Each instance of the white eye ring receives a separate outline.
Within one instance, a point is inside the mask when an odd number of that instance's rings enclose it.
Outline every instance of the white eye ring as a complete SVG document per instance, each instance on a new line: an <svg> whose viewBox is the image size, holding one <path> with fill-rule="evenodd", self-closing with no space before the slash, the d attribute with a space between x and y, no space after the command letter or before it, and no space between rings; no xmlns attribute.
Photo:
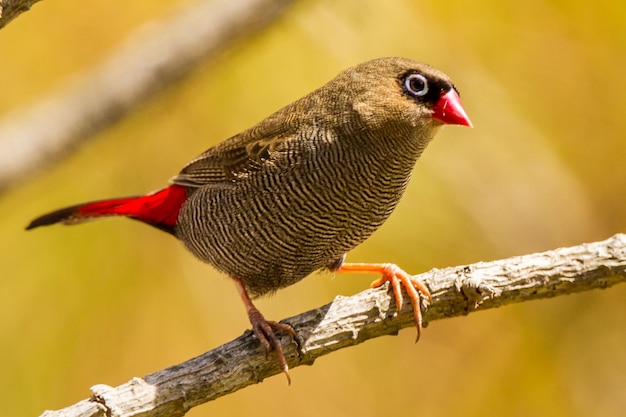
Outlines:
<svg viewBox="0 0 626 417"><path fill-rule="evenodd" d="M419 97L423 96L427 94L429 89L427 79L423 75L416 73L407 76L404 83L406 90L411 94Z"/></svg>

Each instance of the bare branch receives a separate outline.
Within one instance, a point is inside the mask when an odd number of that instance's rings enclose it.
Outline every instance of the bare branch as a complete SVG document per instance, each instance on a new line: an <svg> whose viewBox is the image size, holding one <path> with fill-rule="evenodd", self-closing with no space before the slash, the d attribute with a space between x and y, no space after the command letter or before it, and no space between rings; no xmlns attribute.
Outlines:
<svg viewBox="0 0 626 417"><path fill-rule="evenodd" d="M142 28L102 64L75 79L63 90L22 111L8 114L0 122L0 191L56 162L80 142L87 139L120 119L136 106L186 74L201 62L216 55L237 40L247 36L274 21L292 0L220 0L200 0L166 21Z"/></svg>
<svg viewBox="0 0 626 417"><path fill-rule="evenodd" d="M41 0L0 0L0 30L20 14L29 10L30 10L31 6Z"/></svg>
<svg viewBox="0 0 626 417"><path fill-rule="evenodd" d="M429 285L434 299L423 319L430 321L467 314L473 311L497 307L507 304L557 296L599 288L607 288L626 280L626 235L619 234L604 241L490 262L484 262L432 271L416 276ZM97 385L91 388L94 396L62 410L45 412L41 417L150 416L182 416L192 407L213 400L280 373L281 369L270 354L269 360L249 330L240 337L200 356L141 378L135 378L115 388L104 385ZM291 368L306 364L310 365L319 357L379 336L396 334L400 329L413 325L412 307L406 304L400 314L396 315L395 305L386 287L364 291L351 297L337 297L332 303L285 320L295 328L301 340L301 352L299 356L295 343L285 336L282 340L286 357Z"/></svg>

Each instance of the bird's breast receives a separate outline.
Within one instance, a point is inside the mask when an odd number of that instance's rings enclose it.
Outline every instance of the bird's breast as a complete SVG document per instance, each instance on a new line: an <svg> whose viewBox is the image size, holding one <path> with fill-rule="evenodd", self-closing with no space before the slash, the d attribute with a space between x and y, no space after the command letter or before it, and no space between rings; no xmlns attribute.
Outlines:
<svg viewBox="0 0 626 417"><path fill-rule="evenodd" d="M400 152L395 154L323 144L305 149L288 150L283 157L238 181L231 184L203 186L193 193L181 211L178 228L178 235L195 255L233 277L241 278L252 294L263 294L292 284L316 270L327 266L370 236L385 220L399 201L408 181L417 156Z"/></svg>

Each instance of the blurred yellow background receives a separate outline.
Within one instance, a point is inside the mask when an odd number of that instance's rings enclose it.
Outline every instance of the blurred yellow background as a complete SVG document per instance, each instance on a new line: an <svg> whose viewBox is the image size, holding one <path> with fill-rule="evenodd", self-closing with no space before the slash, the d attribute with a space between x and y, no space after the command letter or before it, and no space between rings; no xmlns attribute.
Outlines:
<svg viewBox="0 0 626 417"><path fill-rule="evenodd" d="M524 1L415 1L313 0L301 2L269 29L204 66L47 171L0 196L0 416L38 416L43 410L62 408L89 396L89 386L100 383L114 386L183 361L239 336L250 325L234 287L228 280L194 258L172 237L136 222L117 218L71 228L57 226L27 233L22 229L33 217L58 207L93 199L142 193L162 187L189 159L329 80L345 67L374 57L399 55L418 59L440 68L455 81L475 128L447 127L440 133L417 165L410 188L394 215L371 239L351 253L347 260L396 262L411 273L600 240L626 229L626 140L626 7L616 0ZM505 415L622 416L626 413L626 285L613 289L512 306L430 324L418 345L413 345L414 330L405 330L397 337L380 338L317 360L314 366L294 369L290 388L282 375L190 411L188 416L291 416L352 415L361 417L394 415L463 416ZM180 3L149 0L128 2L59 0L42 2L0 31L0 115L32 103L76 73L100 62L142 23L169 15ZM280 319L329 302L336 294L351 295L367 287L374 277L315 275L256 304L271 319Z"/></svg>

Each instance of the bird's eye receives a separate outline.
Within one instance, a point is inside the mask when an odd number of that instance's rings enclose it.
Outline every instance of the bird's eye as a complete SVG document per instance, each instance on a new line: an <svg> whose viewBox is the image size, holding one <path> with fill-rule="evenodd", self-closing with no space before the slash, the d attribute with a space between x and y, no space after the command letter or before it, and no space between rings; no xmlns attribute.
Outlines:
<svg viewBox="0 0 626 417"><path fill-rule="evenodd" d="M428 81L424 76L420 74L415 73L407 76L404 83L406 90L411 94L415 96L422 97L428 93Z"/></svg>

